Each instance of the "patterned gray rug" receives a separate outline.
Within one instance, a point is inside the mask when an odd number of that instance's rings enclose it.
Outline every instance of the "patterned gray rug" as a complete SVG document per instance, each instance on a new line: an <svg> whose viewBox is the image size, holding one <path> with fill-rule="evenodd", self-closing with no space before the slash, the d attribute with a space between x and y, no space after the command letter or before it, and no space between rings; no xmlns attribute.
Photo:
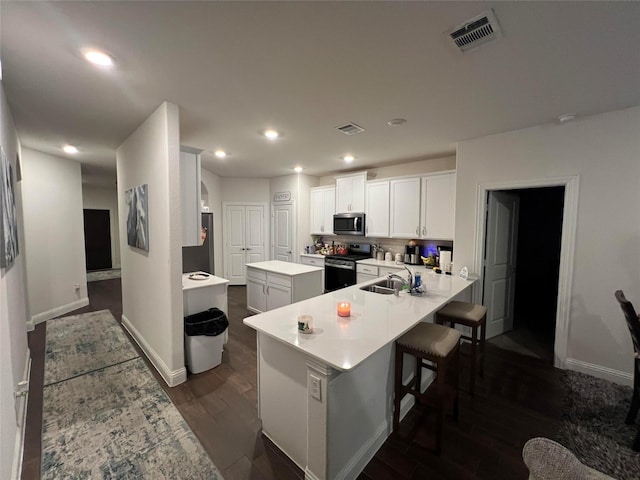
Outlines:
<svg viewBox="0 0 640 480"><path fill-rule="evenodd" d="M632 451L631 446L639 425L628 425L624 423L630 404L633 389L581 373L564 370L561 375L566 392L562 426L557 441L573 451L580 460L589 466L620 480L636 480L640 478L640 453Z"/></svg>
<svg viewBox="0 0 640 480"><path fill-rule="evenodd" d="M112 279L121 277L121 268L114 268L116 269L103 270L87 272L87 282L92 282L96 281Z"/></svg>
<svg viewBox="0 0 640 480"><path fill-rule="evenodd" d="M97 362L84 373L73 373L70 378L60 379L44 388L41 478L46 479L221 479L220 474L189 427L139 356L124 360L114 355L117 363L96 368ZM66 319L71 326L66 335L60 333L57 337L65 337L63 350L72 351L72 356L81 357L68 347L78 335L77 322L92 323L99 311ZM82 331L78 345L85 345L76 349L82 352L95 352L103 349L88 342L86 331ZM63 362L64 354L49 346L49 325L47 325L47 350L57 362ZM110 318L124 340L129 341L114 319ZM112 339L108 342L122 352L121 342ZM96 335L95 344L103 341L104 335ZM45 359L45 370L49 359Z"/></svg>
<svg viewBox="0 0 640 480"><path fill-rule="evenodd" d="M46 341L44 386L138 357L139 355L109 310L103 310L46 321Z"/></svg>

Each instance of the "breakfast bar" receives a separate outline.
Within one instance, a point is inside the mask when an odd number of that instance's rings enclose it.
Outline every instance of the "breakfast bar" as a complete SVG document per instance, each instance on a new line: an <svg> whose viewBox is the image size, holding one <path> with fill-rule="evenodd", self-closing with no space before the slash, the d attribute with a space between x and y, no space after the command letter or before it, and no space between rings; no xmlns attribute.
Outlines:
<svg viewBox="0 0 640 480"><path fill-rule="evenodd" d="M369 282L352 286L244 319L244 323L257 331L258 370L258 407L264 433L305 472L305 479L355 479L391 432L393 408L394 341L421 321L433 321L433 314L452 299L469 301L473 283L456 276L438 275L421 267L411 267L415 271L420 271L427 292L422 296L414 296L402 291L398 296L388 295L362 290ZM298 316L311 315L313 331L307 334L298 332ZM338 316L338 303L350 303L350 316ZM412 399L408 397L402 407L402 416L411 406ZM409 378L414 374L408 366L403 375ZM431 378L425 375L425 383Z"/></svg>

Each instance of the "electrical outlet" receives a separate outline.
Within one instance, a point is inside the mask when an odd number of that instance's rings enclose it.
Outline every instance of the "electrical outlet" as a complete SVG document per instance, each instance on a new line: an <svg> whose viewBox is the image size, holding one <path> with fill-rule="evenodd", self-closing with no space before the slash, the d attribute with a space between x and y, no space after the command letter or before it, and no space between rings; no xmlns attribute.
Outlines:
<svg viewBox="0 0 640 480"><path fill-rule="evenodd" d="M75 284L74 286L74 290L75 292L79 292L80 290L80 284Z"/></svg>
<svg viewBox="0 0 640 480"><path fill-rule="evenodd" d="M310 374L310 393L311 397L321 402L321 387L322 379L312 374Z"/></svg>

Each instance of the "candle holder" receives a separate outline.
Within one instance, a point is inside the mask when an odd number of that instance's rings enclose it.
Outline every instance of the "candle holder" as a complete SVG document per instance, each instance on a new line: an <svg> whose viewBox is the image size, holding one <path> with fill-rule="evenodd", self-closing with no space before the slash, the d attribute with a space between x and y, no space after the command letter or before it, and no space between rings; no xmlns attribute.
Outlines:
<svg viewBox="0 0 640 480"><path fill-rule="evenodd" d="M351 304L348 302L339 302L337 305L337 310L338 316L343 317L349 317L351 313Z"/></svg>

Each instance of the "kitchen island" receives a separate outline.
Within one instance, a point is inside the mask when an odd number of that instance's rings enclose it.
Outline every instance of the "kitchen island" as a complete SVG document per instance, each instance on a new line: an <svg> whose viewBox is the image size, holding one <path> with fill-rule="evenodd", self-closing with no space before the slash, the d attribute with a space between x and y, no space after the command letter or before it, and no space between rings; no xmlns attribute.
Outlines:
<svg viewBox="0 0 640 480"><path fill-rule="evenodd" d="M323 291L323 278L324 268L320 267L274 260L246 264L247 272L247 307L249 311L256 313L264 312L320 295Z"/></svg>
<svg viewBox="0 0 640 480"><path fill-rule="evenodd" d="M264 433L304 471L306 479L355 479L391 432L393 405L394 341L421 321L433 321L433 314L451 299L470 301L472 282L453 276L437 275L421 267L412 267L411 271L421 271L427 290L426 295L419 297L401 292L399 296L379 294L360 290L361 284L342 289L258 315L245 318L244 323L257 331L259 402L258 407ZM298 315L311 315L313 319L313 334L299 334L297 328ZM351 317L337 316L337 303L346 301L351 303ZM412 399L409 395L402 404L402 416L412 406ZM413 375L411 367L416 362L405 362L407 368L403 374L407 379ZM431 378L425 375L425 383Z"/></svg>

